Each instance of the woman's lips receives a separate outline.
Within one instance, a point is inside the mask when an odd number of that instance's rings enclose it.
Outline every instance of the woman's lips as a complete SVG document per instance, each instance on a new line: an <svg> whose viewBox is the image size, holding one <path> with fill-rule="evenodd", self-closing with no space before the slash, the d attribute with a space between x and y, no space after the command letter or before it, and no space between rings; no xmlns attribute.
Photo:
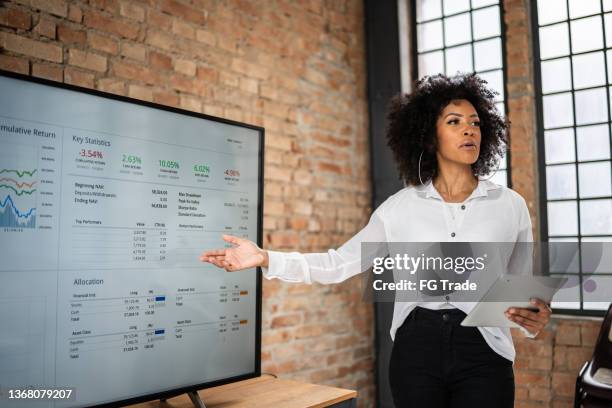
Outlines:
<svg viewBox="0 0 612 408"><path fill-rule="evenodd" d="M463 145L459 147L462 150L477 150L477 147L474 145Z"/></svg>

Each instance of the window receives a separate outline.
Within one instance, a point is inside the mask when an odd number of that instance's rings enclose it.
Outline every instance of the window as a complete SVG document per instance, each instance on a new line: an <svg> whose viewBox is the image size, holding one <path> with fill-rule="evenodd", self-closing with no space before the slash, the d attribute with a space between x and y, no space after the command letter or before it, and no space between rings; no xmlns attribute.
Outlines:
<svg viewBox="0 0 612 408"><path fill-rule="evenodd" d="M534 52L537 102L539 107L538 118L538 139L540 154L539 161L541 201L541 232L543 241L570 241L575 242L612 241L612 187L610 119L610 102L612 79L612 0L538 0L532 4L534 35ZM576 290L577 303L561 305L566 309L575 309L578 313L595 314L608 308L609 303L589 301L589 292L583 288L595 285L598 289L612 293L612 273L599 273L586 277L580 267L575 274L579 285Z"/></svg>
<svg viewBox="0 0 612 408"><path fill-rule="evenodd" d="M502 26L503 10L499 0L414 0L412 4L412 44L415 79L427 75L442 73L449 76L461 72L475 72L486 81L490 87L499 93L496 102L497 107L502 114L506 114L504 100L505 96L504 41ZM509 174L506 155L500 162L499 170L490 178L493 182L503 185L509 185Z"/></svg>

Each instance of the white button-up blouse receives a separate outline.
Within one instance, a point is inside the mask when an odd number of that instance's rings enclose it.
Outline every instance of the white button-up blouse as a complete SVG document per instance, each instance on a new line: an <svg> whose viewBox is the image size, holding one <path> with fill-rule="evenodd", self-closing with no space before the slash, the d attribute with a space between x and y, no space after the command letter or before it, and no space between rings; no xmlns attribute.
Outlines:
<svg viewBox="0 0 612 408"><path fill-rule="evenodd" d="M263 268L264 277L268 279L276 278L289 282L321 283L326 284L341 282L363 271L361 259L361 242L533 242L532 225L525 200L515 191L487 180L480 180L474 191L462 204L445 203L431 181L424 185L405 187L390 197L375 210L366 226L337 250L331 249L326 253L308 253L269 251L269 268ZM431 309L442 309L454 306L468 314L476 302L396 302L390 332L392 340L405 319L417 305ZM478 327L488 345L496 352L514 362L515 350L509 328ZM526 330L522 331L529 337L533 337Z"/></svg>

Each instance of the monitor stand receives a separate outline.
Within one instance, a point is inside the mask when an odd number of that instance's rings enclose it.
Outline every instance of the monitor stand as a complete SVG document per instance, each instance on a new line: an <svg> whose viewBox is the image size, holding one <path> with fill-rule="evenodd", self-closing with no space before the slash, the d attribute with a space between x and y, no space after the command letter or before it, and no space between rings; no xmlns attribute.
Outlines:
<svg viewBox="0 0 612 408"><path fill-rule="evenodd" d="M196 408L206 408L205 404L204 403L201 399L199 395L196 391L192 391L187 393L187 394ZM168 400L164 399L160 399L160 402L164 403Z"/></svg>

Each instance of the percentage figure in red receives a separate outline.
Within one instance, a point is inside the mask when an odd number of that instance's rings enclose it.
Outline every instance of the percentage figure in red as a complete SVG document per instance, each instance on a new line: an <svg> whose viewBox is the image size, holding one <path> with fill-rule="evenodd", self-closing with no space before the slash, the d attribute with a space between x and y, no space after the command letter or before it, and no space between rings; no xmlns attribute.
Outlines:
<svg viewBox="0 0 612 408"><path fill-rule="evenodd" d="M88 158L97 158L102 159L103 157L103 152L98 150L82 149L81 149L79 153L80 158L81 157Z"/></svg>

